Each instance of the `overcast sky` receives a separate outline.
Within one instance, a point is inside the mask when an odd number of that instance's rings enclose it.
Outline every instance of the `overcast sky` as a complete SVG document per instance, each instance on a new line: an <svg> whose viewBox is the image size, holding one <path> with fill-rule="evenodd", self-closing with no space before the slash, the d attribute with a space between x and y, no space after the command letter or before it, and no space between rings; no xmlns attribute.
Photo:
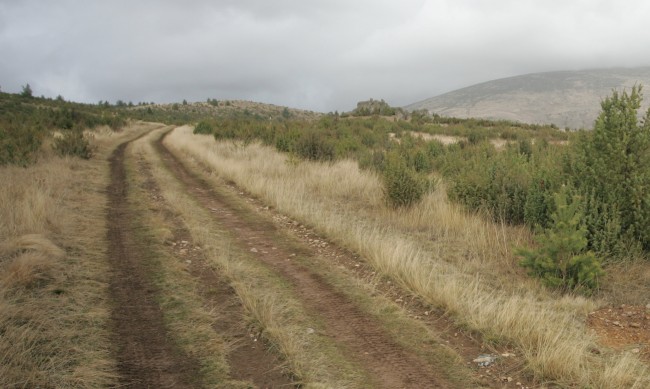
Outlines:
<svg viewBox="0 0 650 389"><path fill-rule="evenodd" d="M650 1L644 0L186 0L0 0L0 88L6 92L20 92L21 86L29 82L35 94L93 103L102 100L173 102L183 100L204 102L207 98L252 100L318 111L351 110L359 100L384 98L390 105L401 106L482 81L534 72L624 66L650 66Z"/></svg>

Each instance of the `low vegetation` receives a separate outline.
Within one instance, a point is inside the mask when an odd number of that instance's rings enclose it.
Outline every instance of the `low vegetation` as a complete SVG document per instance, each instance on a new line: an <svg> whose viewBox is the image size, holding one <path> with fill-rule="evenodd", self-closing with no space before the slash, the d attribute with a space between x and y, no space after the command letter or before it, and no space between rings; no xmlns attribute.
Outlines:
<svg viewBox="0 0 650 389"><path fill-rule="evenodd" d="M55 99L36 98L24 92L20 95L0 93L0 165L11 164L26 166L34 162L38 151L44 143L48 143L53 131L63 131L63 135L54 139L54 148L63 155L76 155L84 158L88 158L93 154L83 133L84 130L96 128L100 126L106 126L114 130L119 130L125 125L126 121L115 109L101 105L78 104L64 101L63 98Z"/></svg>
<svg viewBox="0 0 650 389"><path fill-rule="evenodd" d="M648 253L650 246L650 112L640 121L641 87L605 98L593 132L566 133L555 128L499 121L443 118L423 112L406 113L374 100L349 114L311 115L275 106L261 112L242 102L208 99L208 103L87 105L34 97L28 84L20 95L0 94L0 177L9 182L0 193L0 296L0 387L96 387L114 385L116 368L107 339L108 304L106 294L108 268L104 260L104 199L100 193L108 179L103 159L121 137L130 136L144 127L93 139L88 130L103 125L120 131L128 118L197 125L174 129L167 141L178 154L223 180L232 182L269 205L311 227L338 244L359 254L382 276L392 280L430 306L446 311L458 324L478 334L485 342L513 347L526 358L526 371L541 385L552 383L568 387L643 388L650 386L648 368L635 355L602 348L586 328L585 315L609 301L640 301L649 291ZM250 314L249 322L263 330L267 341L280 351L296 378L341 387L363 380L352 369L337 377L343 362L337 363L338 352L332 344L310 342L299 330L312 324L277 279L229 245L228 232L219 230L162 167L148 137L139 142L133 155L147 160L169 206L186 221L193 239L205 249L210 264L226 276ZM175 340L216 374L205 379L213 384L227 374L221 345L209 327L211 315L193 299L194 283L169 262L161 262L157 280L169 328L181 329L191 317L202 324ZM174 287L192 304L179 307ZM147 238L165 240L165 231L160 229ZM141 222L159 224L155 216L147 215ZM639 274L624 274L631 269L647 269ZM197 339L211 346L198 350ZM144 216L148 204L137 203ZM637 289L634 296L619 291ZM146 194L136 193L134 203Z"/></svg>

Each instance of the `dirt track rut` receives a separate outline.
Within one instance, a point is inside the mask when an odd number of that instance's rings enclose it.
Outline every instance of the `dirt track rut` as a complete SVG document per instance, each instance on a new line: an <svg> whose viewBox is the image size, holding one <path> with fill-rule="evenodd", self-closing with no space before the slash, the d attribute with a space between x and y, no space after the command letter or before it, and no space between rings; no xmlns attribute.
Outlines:
<svg viewBox="0 0 650 389"><path fill-rule="evenodd" d="M110 164L111 180L107 190L109 202L107 215L108 229L108 257L112 272L109 289L114 305L111 315L112 336L120 377L120 387L133 388L192 388L191 377L196 376L196 365L173 347L164 325L163 314L156 300L157 291L149 280L149 272L143 260L145 247L134 239L134 227L131 222L127 198L128 188L124 161L126 148L129 141L117 147L109 159Z"/></svg>
<svg viewBox="0 0 650 389"><path fill-rule="evenodd" d="M257 340L258 336L250 332L246 325L244 310L234 290L222 276L209 265L200 250L187 250L191 247L195 247L191 234L180 217L171 210L154 178L148 163L142 158L138 163L138 173L145 178L145 187L152 202L157 203L162 214L173 235L171 239L175 244L169 248L178 260L188 265L189 272L198 282L197 294L200 294L208 311L216 312L218 319L213 322L213 329L230 345L227 357L230 368L230 378L253 383L260 388L293 388L290 378L283 374L282 363L278 356L265 351L264 347Z"/></svg>
<svg viewBox="0 0 650 389"><path fill-rule="evenodd" d="M292 259L296 253L277 244L274 238L275 228L271 222L251 224L242 212L217 190L212 189L210 185L187 170L182 164L162 143L162 138L156 144L158 152L170 171L186 186L188 193L195 197L205 208L213 212L217 221L232 231L240 246L251 250L251 255L274 269L294 286L296 294L310 311L322 319L326 328L326 335L332 338L369 372L376 381L372 386L390 388L445 388L452 387L416 355L406 350L394 341L388 333L372 318L364 314L356 305L334 289L319 276ZM301 250L300 255L309 257L317 254L310 248L306 246Z"/></svg>

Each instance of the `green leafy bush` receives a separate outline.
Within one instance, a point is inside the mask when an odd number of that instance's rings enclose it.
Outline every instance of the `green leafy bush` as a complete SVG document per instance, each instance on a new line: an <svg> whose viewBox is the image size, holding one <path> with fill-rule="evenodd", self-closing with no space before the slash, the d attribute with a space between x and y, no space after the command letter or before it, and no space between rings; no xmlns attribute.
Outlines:
<svg viewBox="0 0 650 389"><path fill-rule="evenodd" d="M578 290L588 293L598 286L599 278L604 275L600 262L591 251L585 251L587 246L586 229L582 223L583 215L581 207L581 202L577 196L573 197L571 203L568 203L568 191L565 187L555 195L555 212L551 215L552 225L536 238L539 248L533 250L529 249L519 249L518 254L523 258L520 265L528 269L530 275L541 278L546 285L564 290Z"/></svg>
<svg viewBox="0 0 650 389"><path fill-rule="evenodd" d="M204 120L201 120L195 127L193 131L194 134L213 134L214 130L214 126L209 122Z"/></svg>
<svg viewBox="0 0 650 389"><path fill-rule="evenodd" d="M395 208L408 207L418 202L426 192L429 187L428 182L414 170L408 167L407 163L397 153L392 153L387 157L383 174L384 194L388 205Z"/></svg>
<svg viewBox="0 0 650 389"><path fill-rule="evenodd" d="M15 164L25 166L34 161L34 153L40 148L42 141L42 130L34 126L24 125L8 125L4 127L0 125L0 165L9 164Z"/></svg>
<svg viewBox="0 0 650 389"><path fill-rule="evenodd" d="M334 144L327 139L324 135L315 131L306 131L298 138L294 146L294 150L296 154L305 159L321 161L330 161L335 159L335 149Z"/></svg>

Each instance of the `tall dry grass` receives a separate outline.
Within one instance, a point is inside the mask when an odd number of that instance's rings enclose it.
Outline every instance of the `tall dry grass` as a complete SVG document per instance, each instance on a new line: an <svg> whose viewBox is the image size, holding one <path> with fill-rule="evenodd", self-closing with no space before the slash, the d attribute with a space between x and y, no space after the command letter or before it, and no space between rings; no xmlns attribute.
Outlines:
<svg viewBox="0 0 650 389"><path fill-rule="evenodd" d="M527 359L527 367L539 380L598 388L644 388L650 385L647 367L633 356L610 353L595 355L589 351L595 346L595 339L587 333L584 320L586 313L596 308L599 302L581 297L566 296L559 298L518 274L511 248L531 239L525 230L485 222L482 218L467 214L447 202L443 190L439 190L425 198L421 204L409 211L394 211L383 207L379 179L373 174L360 171L353 162L346 161L330 164L292 161L271 149L255 144L244 147L235 143L215 143L211 137L192 135L190 127L177 128L166 140L166 145L192 163L196 163L211 173L232 181L281 211L312 226L335 241L358 252L378 270L396 280L431 304L446 309L458 322L484 334L486 338L515 345Z"/></svg>
<svg viewBox="0 0 650 389"><path fill-rule="evenodd" d="M110 357L106 324L109 312L106 290L108 271L105 255L105 214L106 199L103 193L108 181L107 155L118 142L151 127L146 125L134 125L119 134L99 134L95 140L99 155L89 161L57 157L48 148L41 152L38 163L26 168L8 166L0 167L0 233L0 388L54 387L59 388L88 388L107 387L115 383L115 361Z"/></svg>
<svg viewBox="0 0 650 389"><path fill-rule="evenodd" d="M50 159L28 168L0 167L0 180L8 184L0 186L0 297L0 386L8 388L17 387L100 387L111 383L113 366L107 352L108 348L101 325L106 319L105 307L92 305L95 298L101 300L103 286L74 285L72 281L89 281L95 278L95 273L71 274L71 263L81 258L71 258L62 248L71 242L65 235L74 233L72 226L78 217L71 212L71 200L76 197L73 189L79 182L78 161L63 159ZM102 240L101 233L96 239Z"/></svg>

